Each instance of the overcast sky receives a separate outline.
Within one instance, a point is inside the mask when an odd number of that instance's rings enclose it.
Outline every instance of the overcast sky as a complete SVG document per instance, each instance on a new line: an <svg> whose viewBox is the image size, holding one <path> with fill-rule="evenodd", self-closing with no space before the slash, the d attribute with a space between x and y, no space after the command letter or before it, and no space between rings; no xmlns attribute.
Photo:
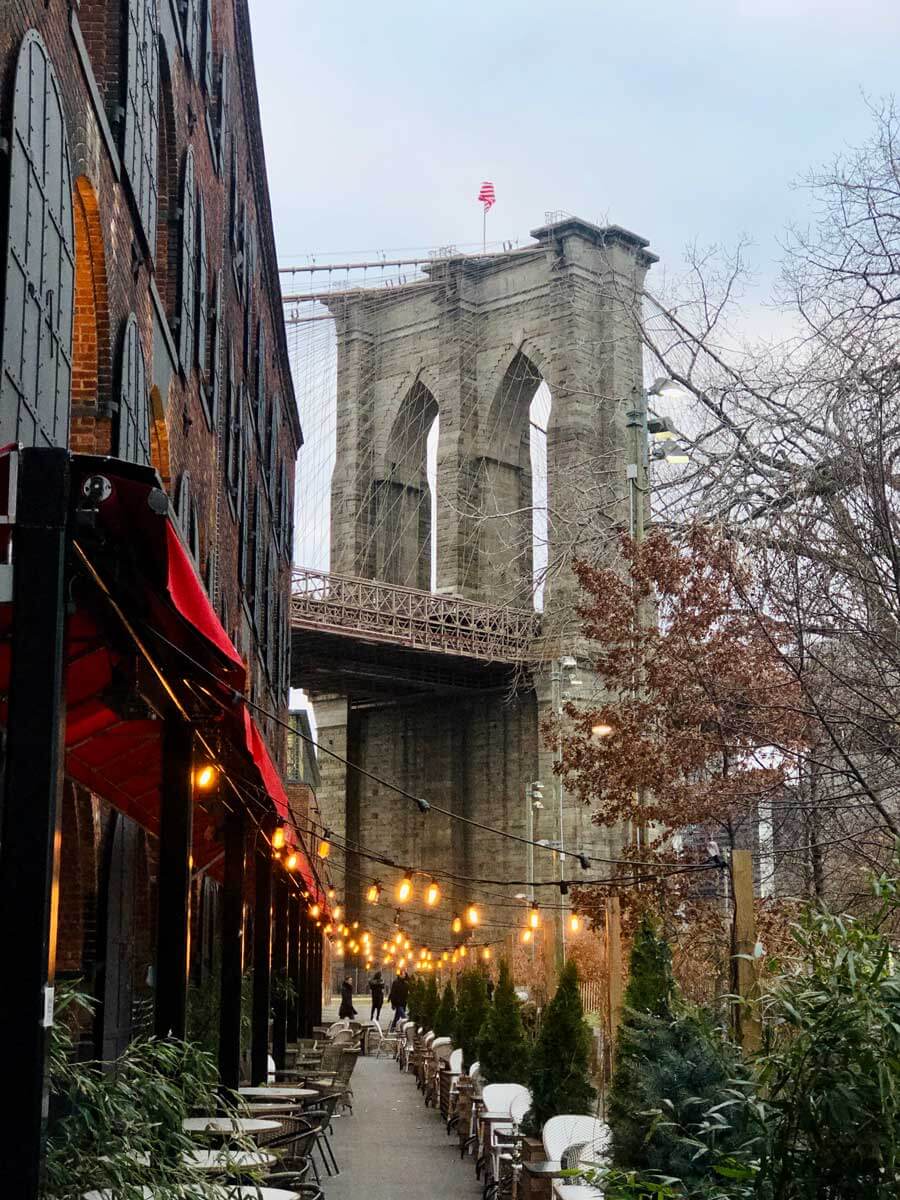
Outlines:
<svg viewBox="0 0 900 1200"><path fill-rule="evenodd" d="M482 212L475 198L482 179L494 181L498 200L488 219L488 239L524 239L550 209L626 226L650 239L652 247L676 273L687 242L730 243L747 233L754 241L753 264L764 280L773 272L784 223L809 219L809 197L791 185L811 167L864 138L871 124L862 93L878 99L896 86L900 21L898 0L541 0L456 0L455 4L400 0L251 0L258 81L279 257L286 263L311 252L337 255L479 242Z"/></svg>

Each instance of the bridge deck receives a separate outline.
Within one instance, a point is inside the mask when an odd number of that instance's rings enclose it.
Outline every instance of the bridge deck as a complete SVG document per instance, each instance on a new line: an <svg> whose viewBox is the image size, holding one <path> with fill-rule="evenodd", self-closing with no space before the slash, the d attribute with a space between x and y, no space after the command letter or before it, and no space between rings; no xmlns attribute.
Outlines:
<svg viewBox="0 0 900 1200"><path fill-rule="evenodd" d="M294 629L348 636L354 639L477 660L482 662L517 665L532 661L541 632L541 615L505 606L494 606L453 596L446 596L371 580L294 568L291 619Z"/></svg>

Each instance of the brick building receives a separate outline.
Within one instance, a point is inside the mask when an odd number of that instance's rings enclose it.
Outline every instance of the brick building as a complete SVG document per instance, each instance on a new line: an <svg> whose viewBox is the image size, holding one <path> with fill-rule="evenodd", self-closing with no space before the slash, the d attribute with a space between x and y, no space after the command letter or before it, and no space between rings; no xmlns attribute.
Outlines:
<svg viewBox="0 0 900 1200"><path fill-rule="evenodd" d="M164 541L171 527L179 544L162 549L162 624L149 619L140 562L153 556L141 543L146 507L131 526L122 514L104 525L101 495L75 505L75 530L105 528L106 575L96 574L136 646L121 654L123 634L74 570L65 619L67 718L58 820L61 833L57 970L84 978L101 1002L93 1050L112 1056L131 1035L140 999L154 997L161 879L158 804L172 760L158 722L168 710L144 681L151 664L183 715L201 714L200 690L226 680L218 704L235 712L206 712L195 727L238 780L257 762L253 795L271 800L285 756L284 730L270 714L287 714L289 596L295 461L301 438L285 341L246 0L10 0L0 16L0 232L3 314L0 354L0 447L66 448L83 493L112 486L115 501L141 487ZM73 679L78 690L73 628L83 599L98 638L116 652L101 696L122 737L156 720L150 782L139 798L132 778L126 787L111 755L91 757L90 735L74 746ZM208 805L208 821L194 829L191 924L196 971L211 919L198 902L216 891L223 853L223 818ZM174 648L174 627L189 640ZM110 551L117 538L122 568Z"/></svg>

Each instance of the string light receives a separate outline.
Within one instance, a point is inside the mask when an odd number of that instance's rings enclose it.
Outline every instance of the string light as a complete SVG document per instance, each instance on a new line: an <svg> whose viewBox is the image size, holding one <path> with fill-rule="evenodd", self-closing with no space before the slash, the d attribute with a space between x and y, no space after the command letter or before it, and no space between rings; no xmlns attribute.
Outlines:
<svg viewBox="0 0 900 1200"><path fill-rule="evenodd" d="M299 855L295 852L291 852L285 860L285 866L288 871L294 871L297 869L299 862Z"/></svg>
<svg viewBox="0 0 900 1200"><path fill-rule="evenodd" d="M318 903L315 903L310 906L309 911L309 915L314 919L320 916L320 907Z"/></svg>
<svg viewBox="0 0 900 1200"><path fill-rule="evenodd" d="M334 906L333 915L335 921L339 921L343 913L343 909L341 905Z"/></svg>
<svg viewBox="0 0 900 1200"><path fill-rule="evenodd" d="M526 944L532 940L532 931L529 927L522 930L521 937L522 942Z"/></svg>
<svg viewBox="0 0 900 1200"><path fill-rule="evenodd" d="M328 858L331 852L330 831L326 829L322 837L319 842L318 849L318 854L319 858L324 860Z"/></svg>
<svg viewBox="0 0 900 1200"><path fill-rule="evenodd" d="M580 929L581 923L578 915L574 913L570 917L569 922L570 932L577 933Z"/></svg>
<svg viewBox="0 0 900 1200"><path fill-rule="evenodd" d="M470 926L477 926L480 920L480 913L477 907L474 903L470 903L466 912L466 917L467 921Z"/></svg>
<svg viewBox="0 0 900 1200"><path fill-rule="evenodd" d="M427 889L425 899L428 906L433 907L439 903L441 895L439 886L436 880L432 879Z"/></svg>
<svg viewBox="0 0 900 1200"><path fill-rule="evenodd" d="M215 767L207 763L195 773L195 787L200 790L207 790L211 788L215 782L217 774Z"/></svg>
<svg viewBox="0 0 900 1200"><path fill-rule="evenodd" d="M411 898L413 887L413 881L411 876L408 872L397 887L397 898L398 902L403 903L407 902Z"/></svg>
<svg viewBox="0 0 900 1200"><path fill-rule="evenodd" d="M282 849L285 843L285 831L283 823L279 823L274 828L271 842L273 849L278 850Z"/></svg>
<svg viewBox="0 0 900 1200"><path fill-rule="evenodd" d="M376 880L368 887L366 895L367 901L372 904L377 904L380 898L382 891L381 884Z"/></svg>
<svg viewBox="0 0 900 1200"><path fill-rule="evenodd" d="M466 946L464 945L459 948L460 957L466 957L468 952Z"/></svg>
<svg viewBox="0 0 900 1200"><path fill-rule="evenodd" d="M490 947L484 947L482 953L482 957L484 961L490 961L492 954Z"/></svg>
<svg viewBox="0 0 900 1200"><path fill-rule="evenodd" d="M459 933L462 929L462 919L458 914L453 917L451 925L451 929L453 933Z"/></svg>
<svg viewBox="0 0 900 1200"><path fill-rule="evenodd" d="M530 910L528 921L531 930L537 930L540 924L540 917L538 907L535 903L533 903Z"/></svg>

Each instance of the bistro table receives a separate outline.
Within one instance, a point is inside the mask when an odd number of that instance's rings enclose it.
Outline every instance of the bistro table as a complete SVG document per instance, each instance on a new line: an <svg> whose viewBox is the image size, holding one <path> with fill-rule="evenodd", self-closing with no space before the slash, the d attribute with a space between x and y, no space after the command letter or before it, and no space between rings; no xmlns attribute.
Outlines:
<svg viewBox="0 0 900 1200"><path fill-rule="evenodd" d="M319 1090L299 1087L283 1086L274 1086L270 1087L242 1087L238 1089L238 1094L245 1099L256 1099L277 1101L282 1100L294 1100L314 1097L320 1095Z"/></svg>
<svg viewBox="0 0 900 1200"><path fill-rule="evenodd" d="M226 1194L229 1200L300 1200L300 1194L290 1190L262 1186L258 1188L253 1185L239 1185L233 1188L226 1186Z"/></svg>
<svg viewBox="0 0 900 1200"><path fill-rule="evenodd" d="M198 1117L186 1118L182 1121L182 1131L190 1133L237 1134L254 1134L278 1129L281 1123L277 1121L254 1118L222 1116L202 1116Z"/></svg>
<svg viewBox="0 0 900 1200"><path fill-rule="evenodd" d="M205 1149L194 1149L184 1152L181 1159L184 1163L199 1170L215 1174L243 1173L258 1168L271 1166L276 1160L276 1156L265 1151L247 1151L224 1148L215 1150Z"/></svg>
<svg viewBox="0 0 900 1200"><path fill-rule="evenodd" d="M103 1189L101 1190L94 1190L83 1194L82 1200L116 1200L117 1194L111 1189ZM154 1194L151 1187L144 1185L141 1191L142 1196L151 1200Z"/></svg>

